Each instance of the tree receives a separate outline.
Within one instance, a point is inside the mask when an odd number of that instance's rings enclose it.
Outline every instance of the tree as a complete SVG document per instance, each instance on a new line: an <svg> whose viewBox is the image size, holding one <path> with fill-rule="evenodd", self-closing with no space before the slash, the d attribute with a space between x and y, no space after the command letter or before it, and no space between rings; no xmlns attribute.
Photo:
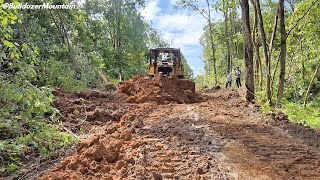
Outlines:
<svg viewBox="0 0 320 180"><path fill-rule="evenodd" d="M228 1L224 0L223 0L219 3L218 1L215 5L216 8L223 13L224 19L224 25L225 41L227 49L226 57L227 67L227 71L230 71L232 67L231 51L230 40L230 36L231 38L229 31L228 25L229 9L229 5Z"/></svg>
<svg viewBox="0 0 320 180"><path fill-rule="evenodd" d="M247 101L252 102L254 101L254 91L255 93L254 86L254 78L253 59L253 53L252 42L250 32L250 26L249 7L248 0L242 0L241 2L242 16L243 33L244 45L244 58L246 70L245 79L246 93L246 97Z"/></svg>
<svg viewBox="0 0 320 180"><path fill-rule="evenodd" d="M194 78L193 75L194 77L193 71L189 65L188 64L186 59L182 53L181 54L181 60L183 65L184 71L184 78L188 79L192 79Z"/></svg>
<svg viewBox="0 0 320 180"><path fill-rule="evenodd" d="M258 34L258 15L257 8L254 6L254 21L252 33L252 40L254 52L255 65L256 65L255 71L256 79L258 79L258 84L260 88L261 91L262 89L262 81L263 79L262 66L259 49L258 43L259 44L257 36ZM251 2L253 5L255 4L254 0L251 0Z"/></svg>
<svg viewBox="0 0 320 180"><path fill-rule="evenodd" d="M284 84L285 75L286 63L286 40L287 36L285 28L284 11L284 0L279 0L279 12L280 20L279 18L280 23L281 41L280 60L280 70L278 87L277 102L277 106L280 106L283 94Z"/></svg>
<svg viewBox="0 0 320 180"><path fill-rule="evenodd" d="M271 90L271 79L270 66L270 62L267 45L265 31L263 23L263 19L262 17L260 5L260 1L258 0L254 0L254 7L256 8L259 22L260 28L260 34L261 36L263 49L266 66L266 76L267 74L266 80L267 78L266 86L266 90L267 98L269 102L270 105L272 105Z"/></svg>
<svg viewBox="0 0 320 180"><path fill-rule="evenodd" d="M181 0L177 2L176 7L179 8L186 8L190 9L195 12L198 12L203 17L207 20L210 32L209 30L209 32L211 49L212 53L212 58L214 73L214 85L217 86L218 82L217 71L216 62L215 51L216 53L215 45L213 39L212 18L211 20L211 6L209 2L209 0L206 0L206 7L201 8L197 3L197 1L195 0Z"/></svg>

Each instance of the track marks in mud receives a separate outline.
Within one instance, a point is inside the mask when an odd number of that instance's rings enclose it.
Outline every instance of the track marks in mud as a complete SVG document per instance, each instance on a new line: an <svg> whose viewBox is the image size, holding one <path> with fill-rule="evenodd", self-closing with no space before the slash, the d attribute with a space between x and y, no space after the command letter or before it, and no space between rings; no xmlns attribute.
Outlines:
<svg viewBox="0 0 320 180"><path fill-rule="evenodd" d="M242 101L237 91L233 90L209 92L202 94L204 101L192 104L177 104L157 105L153 103L129 104L125 102L126 98L110 101L106 101L98 96L93 95L89 98L79 101L79 97L74 97L65 101L65 105L61 106L61 112L67 114L77 109L81 113L85 112L83 107L87 107L86 112L91 112L94 117L87 123L92 126L89 132L100 135L99 142L90 137L87 142L84 138L80 143L84 144L82 149L65 161L56 167L57 171L50 171L52 179L59 173L69 175L76 172L76 177L86 179L220 179L319 179L320 172L319 163L320 156L319 151L300 139L278 127L274 127L262 119L256 107ZM108 148L113 143L121 142L121 147L112 150ZM110 152L115 152L116 156L110 156L106 156ZM109 118L102 120L109 116L120 116L115 119ZM78 165L74 170L70 167ZM103 158L99 152L104 152ZM71 158L77 163L72 163ZM62 168L65 163L67 168Z"/></svg>
<svg viewBox="0 0 320 180"><path fill-rule="evenodd" d="M311 148L300 139L292 136L282 129L270 125L256 115L254 107L249 106L243 102L239 102L235 99L230 100L226 100L222 103L220 98L214 102L202 103L207 107L212 107L208 109L200 108L202 117L208 120L211 128L215 129L218 134L224 138L225 144L222 143L223 152L226 156L226 162L232 164L235 169L238 173L240 179L248 177L262 179L320 179L320 154L317 149ZM239 109L231 105L240 103ZM219 106L214 105L219 104Z"/></svg>
<svg viewBox="0 0 320 180"><path fill-rule="evenodd" d="M145 155L147 170L166 179L197 179L201 178L208 179L231 179L229 170L227 166L222 166L219 162L217 157L221 155L219 145L217 139L219 139L214 131L210 131L209 127L204 124L199 123L200 117L196 106L192 105L170 105L166 107L162 106L158 108L162 110L162 112L154 111L145 118L145 130L142 135L149 137L152 140L147 142L147 150ZM159 165L162 169L160 172L158 171Z"/></svg>

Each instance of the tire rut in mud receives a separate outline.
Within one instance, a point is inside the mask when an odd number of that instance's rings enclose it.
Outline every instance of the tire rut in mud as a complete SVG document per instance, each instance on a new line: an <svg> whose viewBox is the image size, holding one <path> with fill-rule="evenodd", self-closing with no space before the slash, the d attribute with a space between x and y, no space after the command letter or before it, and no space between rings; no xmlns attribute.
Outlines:
<svg viewBox="0 0 320 180"><path fill-rule="evenodd" d="M256 108L238 99L232 98L235 95L233 91L221 94L218 93L213 95L214 102L207 102L199 104L202 106L200 114L207 119L212 129L225 139L225 143L223 146L223 151L226 156L226 162L232 164L240 179L248 177L262 179L320 179L320 157L319 148L316 147L319 142L317 133L303 133L305 136L298 136L297 133L291 133L285 129L283 129L275 123L263 120L261 116L257 116ZM306 134L309 134L309 142L315 142L312 147L306 140ZM301 127L302 128L291 128L291 132L295 129L303 129L304 132L311 131ZM294 127L299 125L290 125Z"/></svg>
<svg viewBox="0 0 320 180"><path fill-rule="evenodd" d="M199 122L199 118L197 111L192 105L171 105L158 107L157 111L152 112L146 117L142 133L141 134L147 142L144 157L145 161L143 165L146 169L147 179L151 179L157 177L167 179L231 179L228 168L222 166L219 162L220 150L216 135L215 133L207 129L206 125Z"/></svg>

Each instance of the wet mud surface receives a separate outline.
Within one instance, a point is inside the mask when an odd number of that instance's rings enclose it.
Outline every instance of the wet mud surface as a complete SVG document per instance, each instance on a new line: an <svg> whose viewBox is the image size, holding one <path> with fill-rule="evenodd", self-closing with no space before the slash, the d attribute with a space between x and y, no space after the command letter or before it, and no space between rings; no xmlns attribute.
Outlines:
<svg viewBox="0 0 320 180"><path fill-rule="evenodd" d="M254 105L248 104L242 100L237 90L216 90L208 92L203 92L198 100L192 103L188 97L184 97L187 104L180 101L171 101L166 104L152 99L137 103L127 100L139 93L127 94L118 92L103 94L93 92L76 94L61 91L57 92L55 105L60 110L66 127L79 136L80 140L74 148L75 152L35 176L30 175L29 178L46 180L51 179L146 179L320 179L320 169L319 132L313 131L297 125L293 125L280 118L273 116L273 120L267 120ZM166 95L160 93L161 98Z"/></svg>

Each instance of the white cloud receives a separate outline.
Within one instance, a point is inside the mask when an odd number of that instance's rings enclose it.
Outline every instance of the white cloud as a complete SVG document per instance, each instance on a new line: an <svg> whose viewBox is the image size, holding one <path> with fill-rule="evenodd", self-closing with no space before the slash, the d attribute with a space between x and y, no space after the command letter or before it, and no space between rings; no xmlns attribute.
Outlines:
<svg viewBox="0 0 320 180"><path fill-rule="evenodd" d="M173 6L174 5L180 0L170 0L170 2Z"/></svg>
<svg viewBox="0 0 320 180"><path fill-rule="evenodd" d="M141 10L141 14L145 19L146 20L151 21L155 19L157 14L161 11L161 9L158 5L158 1L160 0L150 0L147 4L145 8Z"/></svg>
<svg viewBox="0 0 320 180"><path fill-rule="evenodd" d="M199 15L177 14L162 14L164 15L159 15L155 16L152 20L156 28L163 34L165 39L169 41L173 40L173 44L172 45L181 47L184 46L195 45L199 45L199 40L203 32L203 28L206 23L205 19L203 18Z"/></svg>
<svg viewBox="0 0 320 180"><path fill-rule="evenodd" d="M202 54L202 48L200 44L199 45L199 40L203 32L203 27L206 23L205 19L204 19L198 15L193 15L189 16L188 14L175 14L169 15L167 14L165 15L158 16L159 21L156 24L158 25L156 27L161 31L165 39L173 41L171 45L172 47L181 48L182 53L183 53L187 60L189 65L194 67L194 74L197 75L202 73L201 69L203 69L201 56Z"/></svg>

